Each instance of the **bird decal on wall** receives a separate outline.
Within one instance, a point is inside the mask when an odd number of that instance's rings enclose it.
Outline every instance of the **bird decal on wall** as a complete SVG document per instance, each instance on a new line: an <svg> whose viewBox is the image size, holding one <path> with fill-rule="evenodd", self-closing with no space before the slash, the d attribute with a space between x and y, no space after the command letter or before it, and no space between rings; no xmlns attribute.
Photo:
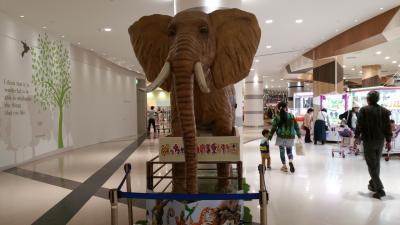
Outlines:
<svg viewBox="0 0 400 225"><path fill-rule="evenodd" d="M21 54L22 59L26 53L30 50L30 47L25 43L27 42L21 41L20 41L23 46L23 50Z"/></svg>

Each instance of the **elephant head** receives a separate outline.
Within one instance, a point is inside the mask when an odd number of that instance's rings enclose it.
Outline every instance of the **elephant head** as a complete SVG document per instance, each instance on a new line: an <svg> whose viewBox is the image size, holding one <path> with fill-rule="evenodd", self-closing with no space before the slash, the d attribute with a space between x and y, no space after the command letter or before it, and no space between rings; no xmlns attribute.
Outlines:
<svg viewBox="0 0 400 225"><path fill-rule="evenodd" d="M196 174L197 166L195 147L196 127L194 115L193 96L194 85L197 84L202 92L208 93L215 88L222 88L240 81L248 75L260 40L261 32L256 17L252 14L236 9L225 9L215 11L209 14L194 9L190 9L181 12L172 17L164 15L154 15L142 17L129 28L130 39L135 53L148 79L152 84L147 87L145 91L151 91L158 87L171 92L174 97L171 101L175 101L182 128L182 133L185 151L186 171L186 192L197 192L197 178Z"/></svg>

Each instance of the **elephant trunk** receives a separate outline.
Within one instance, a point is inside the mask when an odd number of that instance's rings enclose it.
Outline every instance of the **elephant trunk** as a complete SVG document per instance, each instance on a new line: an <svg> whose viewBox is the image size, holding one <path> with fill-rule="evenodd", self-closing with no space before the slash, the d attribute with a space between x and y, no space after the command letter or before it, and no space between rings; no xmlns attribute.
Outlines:
<svg viewBox="0 0 400 225"><path fill-rule="evenodd" d="M181 69L185 67L178 66L173 69L173 79L175 83L175 89L176 95L175 100L177 104L177 109L179 117L181 123L181 127L185 152L185 166L186 192L189 193L197 193L197 165L196 142L196 126L195 122L193 93L194 85L194 78L192 73L193 69L193 65L191 68Z"/></svg>
<svg viewBox="0 0 400 225"><path fill-rule="evenodd" d="M171 73L173 80L173 90L175 98L171 100L176 102L176 106L181 127L181 131L185 153L185 189L187 193L198 193L197 176L196 129L194 106L194 93L195 65L200 62L199 53L198 53L201 46L200 42L190 33L180 34L182 35L178 35L170 50L168 60L171 65Z"/></svg>

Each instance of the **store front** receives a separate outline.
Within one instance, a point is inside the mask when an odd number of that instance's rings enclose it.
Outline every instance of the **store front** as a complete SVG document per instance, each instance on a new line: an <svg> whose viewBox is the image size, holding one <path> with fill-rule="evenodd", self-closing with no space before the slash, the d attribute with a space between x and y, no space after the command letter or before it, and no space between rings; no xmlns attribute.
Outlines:
<svg viewBox="0 0 400 225"><path fill-rule="evenodd" d="M148 93L147 94L147 106L148 114L149 114L152 106L153 106L156 113L155 112L156 119L155 117L156 133L159 134L169 134L171 131L171 112L170 97L170 93L163 90L159 88L158 88L153 91ZM152 126L151 128L151 132L154 132Z"/></svg>

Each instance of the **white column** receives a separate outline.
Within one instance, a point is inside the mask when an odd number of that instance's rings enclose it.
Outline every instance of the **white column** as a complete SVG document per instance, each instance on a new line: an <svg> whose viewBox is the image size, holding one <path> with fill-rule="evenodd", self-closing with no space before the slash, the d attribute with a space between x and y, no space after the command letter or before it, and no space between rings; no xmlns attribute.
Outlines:
<svg viewBox="0 0 400 225"><path fill-rule="evenodd" d="M253 127L264 127L263 112L263 97L264 83L263 79L256 75L250 75L245 79L244 92L244 109L243 113L244 115L244 126Z"/></svg>
<svg viewBox="0 0 400 225"><path fill-rule="evenodd" d="M244 80L242 80L234 85L235 89L236 96L236 101L237 107L235 113L235 125L239 127L243 125L243 111L244 99L243 95L244 89Z"/></svg>

